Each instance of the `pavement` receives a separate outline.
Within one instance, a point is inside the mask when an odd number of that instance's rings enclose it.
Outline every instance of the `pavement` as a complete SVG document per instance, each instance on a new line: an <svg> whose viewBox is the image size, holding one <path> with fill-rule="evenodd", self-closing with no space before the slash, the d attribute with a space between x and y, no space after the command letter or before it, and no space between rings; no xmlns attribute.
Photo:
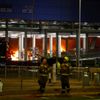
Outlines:
<svg viewBox="0 0 100 100"><path fill-rule="evenodd" d="M0 92L1 96L9 96L7 97L12 96L28 96L32 95L34 97L39 97L43 96L47 97L51 96L50 97L56 96L60 97L58 96L100 96L100 86L97 86L93 83L91 83L91 85L84 86L82 85L82 81L76 80L71 79L70 82L71 89L70 94L66 94L68 93L62 95L61 92L61 87L60 82L59 80L55 81L57 82L47 83L46 90L44 94L39 93L39 90L38 92L39 87L37 81L38 80L26 79L2 79L2 80L4 84L3 88L3 92L1 94Z"/></svg>

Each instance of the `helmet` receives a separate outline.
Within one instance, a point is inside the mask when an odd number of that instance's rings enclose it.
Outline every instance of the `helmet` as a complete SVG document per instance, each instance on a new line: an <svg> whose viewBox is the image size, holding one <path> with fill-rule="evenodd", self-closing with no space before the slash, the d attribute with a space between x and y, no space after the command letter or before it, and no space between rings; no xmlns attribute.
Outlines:
<svg viewBox="0 0 100 100"><path fill-rule="evenodd" d="M64 58L65 61L69 61L69 59L67 56L65 57Z"/></svg>

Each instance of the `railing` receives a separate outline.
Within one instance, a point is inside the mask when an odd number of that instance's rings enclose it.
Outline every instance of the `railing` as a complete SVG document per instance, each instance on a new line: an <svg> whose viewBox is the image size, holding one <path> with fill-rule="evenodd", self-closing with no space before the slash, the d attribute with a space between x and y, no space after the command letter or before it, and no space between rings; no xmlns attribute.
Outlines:
<svg viewBox="0 0 100 100"><path fill-rule="evenodd" d="M11 65L7 66L1 66L0 69L0 78L4 78L7 79L7 78L11 79L16 78L29 79L33 79L33 80L38 78L38 66L22 66L14 65ZM82 67L78 68L76 67L72 67L70 68L71 76L70 74L71 79L77 79L75 80L80 79L82 82L82 80L84 76L84 72L87 72L88 74L88 78L89 76L90 81L93 81L94 75L94 73L98 73L99 75L100 71L100 68L98 67L88 67L90 68L86 67ZM79 77L77 76L80 75Z"/></svg>
<svg viewBox="0 0 100 100"><path fill-rule="evenodd" d="M3 81L4 85L4 89L9 91L10 90L14 90L19 89L17 90L29 89L38 88L36 87L38 84L37 80L38 78L38 66L20 66L11 65L7 66L4 66L0 67L0 79ZM76 67L71 67L70 70L70 81L73 81L74 80L78 82L78 83L81 87L86 86L96 86L100 85L100 68L96 68L92 67L91 68L85 67L80 67L79 69ZM60 79L58 73L56 77L57 80L55 80L59 83L58 84L57 86L61 87L59 85ZM52 80L51 82L53 82Z"/></svg>
<svg viewBox="0 0 100 100"><path fill-rule="evenodd" d="M8 66L4 66L0 67L0 77L3 78L30 78L28 79L32 78L32 79L37 77L37 72L38 68L37 70L38 66L33 66L35 67L31 66L20 66L14 65L10 65Z"/></svg>

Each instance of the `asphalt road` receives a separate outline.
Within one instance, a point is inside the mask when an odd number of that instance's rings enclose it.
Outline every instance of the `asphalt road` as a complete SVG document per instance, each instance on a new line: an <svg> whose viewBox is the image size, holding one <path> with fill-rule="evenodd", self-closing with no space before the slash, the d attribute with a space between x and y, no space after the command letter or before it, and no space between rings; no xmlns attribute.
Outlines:
<svg viewBox="0 0 100 100"><path fill-rule="evenodd" d="M64 97L66 96L54 97L44 97L46 96L35 97L31 95L17 96L19 95L15 96L0 96L0 100L100 100L100 99L99 95L98 97L92 96L86 96L88 97L84 96L78 96L76 97L77 96L72 97L74 96L68 96Z"/></svg>

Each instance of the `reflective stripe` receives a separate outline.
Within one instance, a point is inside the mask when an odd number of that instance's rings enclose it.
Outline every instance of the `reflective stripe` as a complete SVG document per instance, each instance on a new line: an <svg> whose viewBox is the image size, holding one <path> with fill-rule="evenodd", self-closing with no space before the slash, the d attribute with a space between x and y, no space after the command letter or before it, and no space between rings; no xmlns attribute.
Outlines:
<svg viewBox="0 0 100 100"><path fill-rule="evenodd" d="M64 89L62 89L62 93L65 93L67 91Z"/></svg>
<svg viewBox="0 0 100 100"><path fill-rule="evenodd" d="M70 90L70 88L67 88L65 89Z"/></svg>
<svg viewBox="0 0 100 100"><path fill-rule="evenodd" d="M70 74L62 74L60 75L68 76Z"/></svg>
<svg viewBox="0 0 100 100"><path fill-rule="evenodd" d="M40 74L40 76L49 76L46 74Z"/></svg>
<svg viewBox="0 0 100 100"><path fill-rule="evenodd" d="M66 89L62 89L62 91L66 91Z"/></svg>

